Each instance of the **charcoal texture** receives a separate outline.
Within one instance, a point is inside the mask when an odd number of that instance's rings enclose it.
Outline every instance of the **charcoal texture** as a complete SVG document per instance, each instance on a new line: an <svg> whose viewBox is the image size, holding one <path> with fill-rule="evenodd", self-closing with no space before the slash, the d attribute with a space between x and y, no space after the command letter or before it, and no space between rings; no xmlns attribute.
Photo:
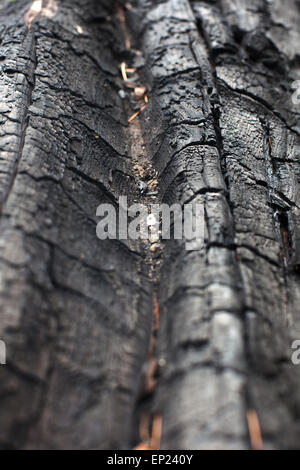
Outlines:
<svg viewBox="0 0 300 470"><path fill-rule="evenodd" d="M300 105L295 104L293 82L300 79L300 5L298 0L164 0L138 0L127 2L87 0L46 0L40 14L28 23L29 0L0 3L0 338L7 344L7 364L0 367L0 447L7 449L129 449L138 443L139 412L146 407L151 415L162 415L161 449L250 449L247 411L255 410L259 419L265 449L300 448L300 367L291 364L292 342L300 338ZM160 277L155 283L151 277L147 249L142 244L124 240L99 240L96 235L96 209L102 202L117 205L119 195L127 195L131 202L144 202L135 168L141 148L157 175L159 200L168 204L197 202L204 207L205 241L197 250L187 251L185 241L167 240L160 254ZM148 98L146 106L131 123L130 118L135 111L119 70L123 61L136 67ZM153 313L158 308L160 320L155 346L157 385L149 400L143 403L143 382L147 365ZM158 306L152 307L156 291Z"/></svg>

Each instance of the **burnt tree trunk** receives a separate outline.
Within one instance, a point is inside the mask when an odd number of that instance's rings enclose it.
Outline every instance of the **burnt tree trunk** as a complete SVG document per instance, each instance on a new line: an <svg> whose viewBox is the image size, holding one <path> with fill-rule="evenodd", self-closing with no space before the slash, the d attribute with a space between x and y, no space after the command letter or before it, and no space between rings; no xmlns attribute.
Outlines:
<svg viewBox="0 0 300 470"><path fill-rule="evenodd" d="M7 345L7 364L0 367L0 444L2 448L83 449L117 449L135 447L141 438L138 426L145 416L162 417L161 449L248 449L250 444L247 416L252 409L258 416L265 449L299 448L300 414L300 368L291 363L291 343L300 337L300 196L300 107L292 102L292 83L300 77L300 5L298 0L133 1L128 3L96 0L44 0L39 10L26 0L1 2L0 47L0 206L0 337ZM151 200L170 204L196 201L205 208L206 242L195 251L186 251L185 241L169 240L158 246L123 240L98 240L96 236L96 209L102 202L117 205L119 195L128 196L129 203L152 201L139 191L140 180L159 193ZM137 71L138 84L147 88L145 105L124 84L120 70L122 62Z"/></svg>

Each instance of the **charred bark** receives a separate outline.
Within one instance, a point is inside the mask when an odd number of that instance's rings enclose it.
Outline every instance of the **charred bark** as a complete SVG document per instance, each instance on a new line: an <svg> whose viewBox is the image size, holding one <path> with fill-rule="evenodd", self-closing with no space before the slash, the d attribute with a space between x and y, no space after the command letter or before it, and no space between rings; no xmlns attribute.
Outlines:
<svg viewBox="0 0 300 470"><path fill-rule="evenodd" d="M188 1L184 0L113 2L87 0L44 2L37 15L30 2L20 0L1 9L0 137L0 243L1 303L0 338L7 343L7 366L0 366L0 441L2 448L129 448L139 443L138 426L145 416L163 416L162 448L193 449L245 449L250 447L248 414L254 411L258 416L265 449L299 447L300 369L291 363L291 343L300 337L299 297L300 231L299 219L300 141L300 107L292 103L292 82L299 78L300 10L298 1L260 0L250 3L246 0ZM117 205L118 195L127 195L132 202L148 201L139 191L140 178L159 193L154 199L170 204L196 201L205 207L206 241L198 250L186 251L184 241L168 241L158 249L123 240L100 242L96 236L96 207L105 201ZM148 101L142 106L124 86L120 70L122 61L137 72L139 85L146 86Z"/></svg>

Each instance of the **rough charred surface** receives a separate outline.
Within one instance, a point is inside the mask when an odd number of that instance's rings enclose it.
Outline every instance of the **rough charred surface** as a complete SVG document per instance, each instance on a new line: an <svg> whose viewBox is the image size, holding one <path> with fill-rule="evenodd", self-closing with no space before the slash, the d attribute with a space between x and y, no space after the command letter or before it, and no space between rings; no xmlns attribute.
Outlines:
<svg viewBox="0 0 300 470"><path fill-rule="evenodd" d="M101 202L115 202L119 194L130 194L134 192L126 129L127 121L118 92L119 61L115 58L123 48L115 27L104 20L109 14L101 2L73 1L57 2L58 9L53 17L39 16L28 29L23 18L31 3L21 2L1 12L1 73L0 82L1 104L1 196L2 210L0 222L1 324L0 336L7 344L8 365L1 367L0 402L0 442L3 447L50 448L112 448L129 447L132 411L141 380L141 366L147 353L149 332L151 328L152 302L151 290L142 256L125 242L100 242L96 236L96 209Z"/></svg>
<svg viewBox="0 0 300 470"><path fill-rule="evenodd" d="M155 132L155 120L146 130L155 166L158 170L162 199L168 203L197 201L204 204L207 238L204 246L197 251L186 251L185 246L171 242L166 244L159 291L161 323L157 347L158 357L166 360L153 405L163 413L164 430L161 444L165 448L248 448L247 410L255 409L260 419L265 448L295 447L299 446L299 370L290 361L292 340L299 336L299 193L300 110L292 102L291 84L299 75L299 2L289 2L269 1L202 1L170 0L163 2L140 2L142 27L136 31L148 60L145 74L151 75L152 103L160 109L163 125Z"/></svg>
<svg viewBox="0 0 300 470"><path fill-rule="evenodd" d="M257 411L265 449L299 448L300 414L300 369L291 363L291 343L300 337L300 293L299 276L300 254L300 108L292 103L292 81L299 79L300 9L298 0L232 0L200 1L176 0L157 1L135 0L126 11L126 26L121 27L112 1L58 1L55 12L47 1L40 15L27 25L30 2L21 1L0 10L1 23L0 76L0 194L1 198L0 243L1 307L0 336L8 346L8 364L0 369L0 444L9 448L128 448L135 443L135 418L140 409L139 395L150 339L153 289L143 248L124 241L99 241L96 237L96 208L102 201L115 204L119 195L127 195L138 202L136 165L142 147L158 173L159 199L167 204L197 202L205 208L205 241L198 249L187 251L185 241L166 241L161 260L161 274L157 290L160 321L155 353L160 365L158 386L142 407L163 418L162 448L193 449L247 449L250 445L246 415L249 410ZM129 125L130 102L122 102L118 90L123 87L119 69L121 61L132 62L135 48L141 51L135 64L149 97L147 108ZM125 49L129 40L132 51Z"/></svg>

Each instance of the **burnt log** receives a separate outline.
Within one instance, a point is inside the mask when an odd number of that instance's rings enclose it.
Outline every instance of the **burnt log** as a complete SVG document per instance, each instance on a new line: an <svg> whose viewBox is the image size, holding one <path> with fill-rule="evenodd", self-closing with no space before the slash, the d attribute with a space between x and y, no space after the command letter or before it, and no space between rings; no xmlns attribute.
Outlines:
<svg viewBox="0 0 300 470"><path fill-rule="evenodd" d="M237 0L195 1L181 0L116 2L88 0L2 2L0 38L0 124L0 275L0 337L7 345L7 364L0 367L0 444L2 448L51 449L129 449L139 443L139 424L143 416L162 417L161 449L243 449L263 445L265 449L298 448L300 425L300 369L291 362L293 340L300 339L299 301L300 235L300 108L292 98L299 75L300 11L298 0L290 0L288 8L279 0ZM203 244L190 252L184 240L166 240L155 253L152 246L126 240L98 240L96 209L102 202L118 206L118 196L128 196L129 201L146 203L148 197L139 189L144 178L156 201L171 204L199 203L205 210L205 238ZM140 95L136 99L121 73L123 64L135 72ZM258 417L263 443L253 442L249 417L252 412ZM153 387L145 386L151 368Z"/></svg>

